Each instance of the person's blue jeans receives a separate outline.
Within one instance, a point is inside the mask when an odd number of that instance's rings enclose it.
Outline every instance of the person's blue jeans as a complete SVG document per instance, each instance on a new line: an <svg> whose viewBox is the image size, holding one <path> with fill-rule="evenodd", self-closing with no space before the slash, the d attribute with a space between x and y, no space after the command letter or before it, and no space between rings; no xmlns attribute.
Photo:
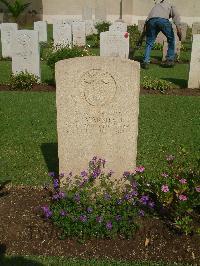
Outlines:
<svg viewBox="0 0 200 266"><path fill-rule="evenodd" d="M150 61L150 57L151 51L153 47L155 41L159 32L161 32L166 36L168 44L168 49L166 59L169 60L174 60L175 56L175 39L173 30L172 25L168 19L160 18L153 18L149 20L146 25L146 45L144 57L144 61L145 63L149 63Z"/></svg>

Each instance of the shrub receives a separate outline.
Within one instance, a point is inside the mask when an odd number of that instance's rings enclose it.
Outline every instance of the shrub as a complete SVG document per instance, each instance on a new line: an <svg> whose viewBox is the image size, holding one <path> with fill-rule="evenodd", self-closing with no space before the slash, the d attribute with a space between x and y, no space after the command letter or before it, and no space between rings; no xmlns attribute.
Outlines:
<svg viewBox="0 0 200 266"><path fill-rule="evenodd" d="M61 60L77 57L80 57L92 55L87 49L82 48L74 46L73 48L65 47L58 48L58 49L53 51L53 49L49 54L47 60L47 65L48 65L52 68L53 72L55 69L55 63Z"/></svg>
<svg viewBox="0 0 200 266"><path fill-rule="evenodd" d="M159 43L155 43L153 47L153 50L158 50L162 51L163 49L163 45Z"/></svg>
<svg viewBox="0 0 200 266"><path fill-rule="evenodd" d="M93 34L88 36L87 37L87 42L89 47L94 48L98 48L100 45L100 38L98 34Z"/></svg>
<svg viewBox="0 0 200 266"><path fill-rule="evenodd" d="M88 238L86 237L111 238L118 236L129 238L133 237L135 231L137 227L137 218L144 215L153 209L154 204L149 196L138 191L137 185L135 182L124 184L124 190L120 189L119 184L124 183L131 174L130 172L125 172L122 179L118 181L112 181L111 177L114 172L105 173L103 169L105 165L105 160L95 157L89 162L89 167L87 171L81 172L80 177L75 177L75 184L65 188L65 192L61 192L59 188L59 178L53 176L54 192L52 198L52 203L50 207L46 206L42 208L43 214L46 218L50 218L57 226L63 230L63 235L69 237ZM140 167L135 171L143 172L144 168ZM66 178L71 178L71 175Z"/></svg>
<svg viewBox="0 0 200 266"><path fill-rule="evenodd" d="M51 53L53 49L53 41L49 41L51 42L40 42L40 56L41 60L45 60L46 61Z"/></svg>
<svg viewBox="0 0 200 266"><path fill-rule="evenodd" d="M98 35L100 35L101 32L109 31L109 26L112 24L110 22L104 21L102 22L97 22L95 25L95 27L97 30Z"/></svg>
<svg viewBox="0 0 200 266"><path fill-rule="evenodd" d="M31 74L26 71L27 72L21 72L18 74L13 74L11 75L10 84L9 84L12 90L31 90L33 86L39 82L39 78L32 74Z"/></svg>
<svg viewBox="0 0 200 266"><path fill-rule="evenodd" d="M138 26L136 25L130 25L129 27L128 25L127 31L129 34L130 49L131 48L135 48L139 39L141 34L138 29Z"/></svg>
<svg viewBox="0 0 200 266"><path fill-rule="evenodd" d="M171 82L165 80L154 78L149 77L145 76L142 81L141 84L141 85L144 89L151 90L149 89L156 90L157 90L163 93L167 90L170 90L176 88L176 85L175 85Z"/></svg>
<svg viewBox="0 0 200 266"><path fill-rule="evenodd" d="M198 229L200 218L200 179L199 181L200 173L200 161L198 158L192 166L188 161L186 152L182 152L179 156L183 159L177 162L175 156L171 155L167 156L165 161L166 161L164 169L160 171L159 176L155 176L153 181L144 176L138 180L138 181L143 189L150 194L154 194L153 198L155 199L156 204L158 213L165 217L172 226L183 232L187 234L193 232L198 232L199 228Z"/></svg>
<svg viewBox="0 0 200 266"><path fill-rule="evenodd" d="M95 157L89 162L89 166L87 171L82 171L80 175L73 178L71 172L66 178L68 183L63 189L63 191L60 190L60 178L64 176L62 173L58 178L54 173L49 173L53 180L53 187L50 206L45 206L41 207L43 217L50 220L58 227L62 229L63 237L76 237L85 239L90 237L105 238L123 237L132 238L138 226L139 216L153 215L161 217L171 227L187 234L194 232L200 233L200 182L199 178L200 174L200 159L197 159L192 165L188 161L186 152L182 149L180 155L181 161L179 161L172 155L166 156L164 167L157 172L152 179L143 166L136 167L136 169L130 172L124 172L123 177L118 181L112 179L113 172L104 173L105 160Z"/></svg>

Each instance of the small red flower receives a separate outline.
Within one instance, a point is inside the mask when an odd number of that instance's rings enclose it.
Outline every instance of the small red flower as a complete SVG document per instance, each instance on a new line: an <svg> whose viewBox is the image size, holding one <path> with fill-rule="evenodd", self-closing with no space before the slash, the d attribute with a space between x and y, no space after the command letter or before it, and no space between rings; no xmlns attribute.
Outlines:
<svg viewBox="0 0 200 266"><path fill-rule="evenodd" d="M129 33L127 31L124 35L125 38L128 38L129 37Z"/></svg>

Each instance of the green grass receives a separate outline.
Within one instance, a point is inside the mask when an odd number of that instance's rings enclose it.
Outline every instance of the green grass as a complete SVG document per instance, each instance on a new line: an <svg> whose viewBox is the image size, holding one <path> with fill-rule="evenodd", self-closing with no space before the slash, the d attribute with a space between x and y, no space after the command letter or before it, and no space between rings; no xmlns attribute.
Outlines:
<svg viewBox="0 0 200 266"><path fill-rule="evenodd" d="M48 180L47 172L58 169L57 156L56 110L55 101L55 93L0 92L0 118L1 122L0 127L1 136L0 155L0 180L11 179L14 184L41 185ZM166 96L148 96L140 96L139 138L138 143L138 164L143 164L149 171L153 172L161 166L166 153L176 153L178 147L183 146L191 151L190 158L192 159L200 149L200 97Z"/></svg>
<svg viewBox="0 0 200 266"><path fill-rule="evenodd" d="M0 258L0 262L2 266L7 266L11 265L20 266L26 265L33 266L40 266L44 265L49 266L80 266L172 266L174 265L179 266L183 265L183 264L175 263L168 263L146 262L127 262L123 261L105 260L98 260L90 259L92 260L74 259L69 259L62 257L47 257L37 256L39 257L33 256L9 256L4 259L4 260ZM189 266L189 264L184 264L186 266L187 265Z"/></svg>

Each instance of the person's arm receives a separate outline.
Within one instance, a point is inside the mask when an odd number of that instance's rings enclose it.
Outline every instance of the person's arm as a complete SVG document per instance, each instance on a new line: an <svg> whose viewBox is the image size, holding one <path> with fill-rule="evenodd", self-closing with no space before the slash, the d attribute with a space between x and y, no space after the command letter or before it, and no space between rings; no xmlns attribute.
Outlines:
<svg viewBox="0 0 200 266"><path fill-rule="evenodd" d="M182 37L181 24L181 19L179 14L175 6L172 6L171 9L171 16L173 20L174 24L175 23L177 31L177 34L180 41L181 41Z"/></svg>

